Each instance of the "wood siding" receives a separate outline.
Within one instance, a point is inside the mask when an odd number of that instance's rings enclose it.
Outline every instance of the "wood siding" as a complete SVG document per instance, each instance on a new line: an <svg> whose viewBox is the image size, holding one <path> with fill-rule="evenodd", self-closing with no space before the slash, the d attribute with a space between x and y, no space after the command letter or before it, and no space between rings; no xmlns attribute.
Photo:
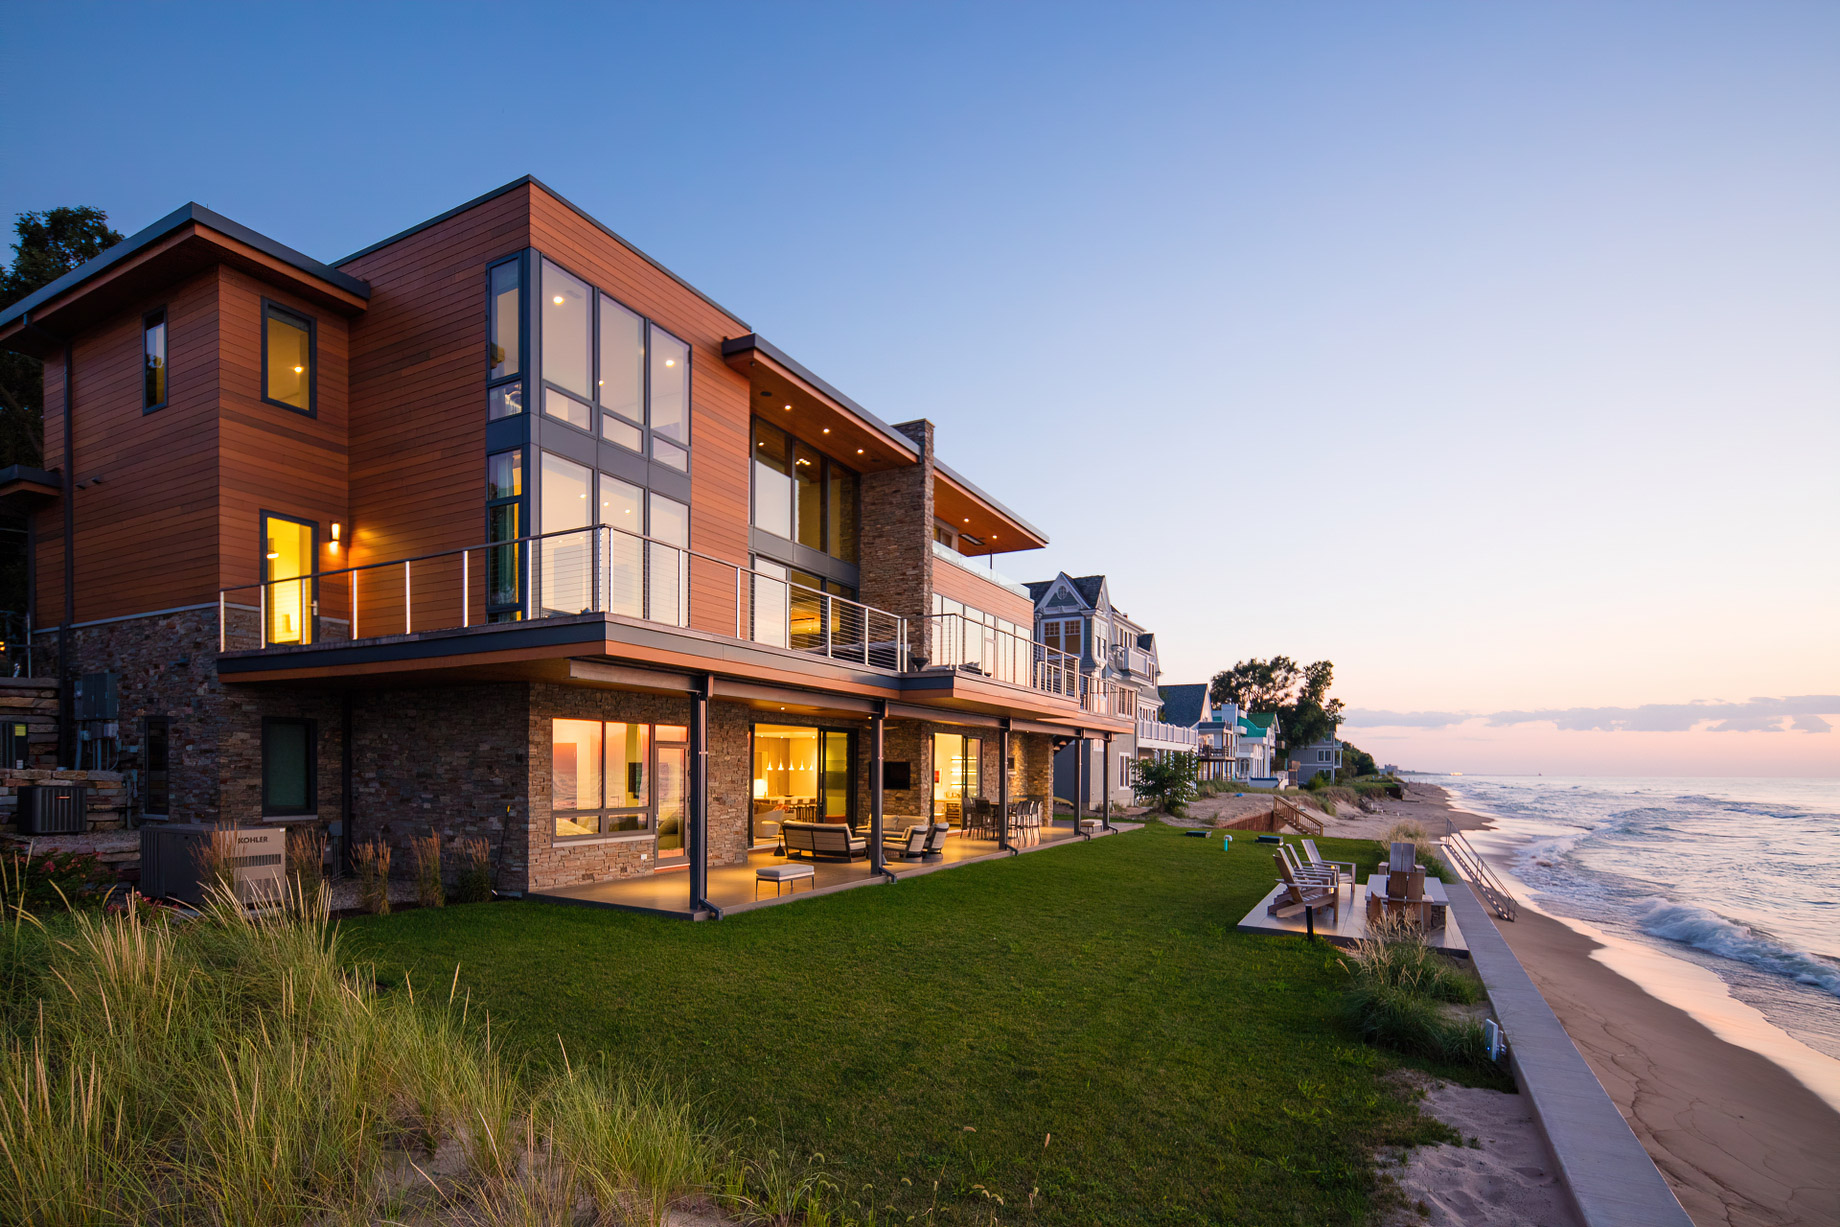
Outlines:
<svg viewBox="0 0 1840 1227"><path fill-rule="evenodd" d="M1032 602L997 584L971 574L948 562L936 561L933 574L935 591L948 598L1016 623L1032 635L1034 622L1034 608Z"/></svg>
<svg viewBox="0 0 1840 1227"><path fill-rule="evenodd" d="M720 353L723 339L747 333L748 328L554 197L532 185L529 191L531 246L685 341L692 349L691 480L691 547L699 552L744 566L748 564L750 388L746 379L727 366ZM690 589L691 624L696 629L731 635L735 634L735 573L726 567L700 562L691 568Z"/></svg>
<svg viewBox="0 0 1840 1227"><path fill-rule="evenodd" d="M348 324L343 317L227 266L218 266L220 344L218 517L222 586L259 584L262 572L261 512L267 511L318 524L318 570L340 566L328 549L331 523L349 520L347 493L348 371ZM262 343L264 298L315 322L315 416L263 401ZM322 617L345 618L344 590L331 584L320 595ZM257 604L256 591L231 594L238 603Z"/></svg>
<svg viewBox="0 0 1840 1227"><path fill-rule="evenodd" d="M77 622L215 601L218 587L218 342L220 323L216 273L207 270L144 300L79 338L74 347L74 478L85 487L75 491ZM36 536L35 623L55 626L63 617L63 512L54 502L33 516ZM162 306L167 310L168 398L165 409L143 414L143 313ZM63 359L59 350L45 364L44 462L47 469L64 469Z"/></svg>
<svg viewBox="0 0 1840 1227"><path fill-rule="evenodd" d="M352 333L351 400L352 539L349 566L463 549L485 541L486 369L486 266L528 246L528 189L513 190L359 258L341 269L372 284L371 305ZM414 623L428 628L460 624L460 563L448 558L426 563L411 578ZM403 576L394 568L360 577L360 636L403 631ZM484 619L484 569L478 556L471 558L471 619Z"/></svg>

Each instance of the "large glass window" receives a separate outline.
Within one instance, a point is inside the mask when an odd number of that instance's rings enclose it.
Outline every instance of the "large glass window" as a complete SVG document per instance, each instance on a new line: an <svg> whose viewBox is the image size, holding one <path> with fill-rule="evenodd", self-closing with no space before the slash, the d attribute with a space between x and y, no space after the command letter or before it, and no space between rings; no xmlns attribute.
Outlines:
<svg viewBox="0 0 1840 1227"><path fill-rule="evenodd" d="M586 404L553 388L545 388L543 400L545 414L585 431L591 429L591 418L589 408Z"/></svg>
<svg viewBox="0 0 1840 1227"><path fill-rule="evenodd" d="M645 423L644 396L644 320L603 293L600 298L598 402L604 412L619 415L627 431ZM608 432L606 436L624 444L625 439ZM603 417L603 432L607 432L611 424Z"/></svg>
<svg viewBox="0 0 1840 1227"><path fill-rule="evenodd" d="M264 815L304 815L316 811L316 727L312 720L287 718L265 718L262 723L262 805Z"/></svg>
<svg viewBox="0 0 1840 1227"><path fill-rule="evenodd" d="M489 455L487 465L487 541L492 542L515 542L521 535L523 455L522 448ZM520 548L514 543L488 549L485 553L486 562L485 587L490 621L515 620L521 616Z"/></svg>
<svg viewBox="0 0 1840 1227"><path fill-rule="evenodd" d="M643 533L644 525L643 490L603 473L599 476L600 488L599 523L617 530L607 534L607 581L609 585L609 598L606 608L611 612L633 617L644 617Z"/></svg>
<svg viewBox="0 0 1840 1227"><path fill-rule="evenodd" d="M780 824L791 821L849 823L854 808L851 772L852 750L849 732L788 725L763 724L755 726L753 739L752 840L761 844L776 839Z"/></svg>
<svg viewBox="0 0 1840 1227"><path fill-rule="evenodd" d="M795 510L796 528L796 539L799 543L815 550L823 550L823 459L815 450L804 444L795 442L793 471L796 496Z"/></svg>
<svg viewBox="0 0 1840 1227"><path fill-rule="evenodd" d="M584 283L546 260L542 265L542 375L544 380L585 399L591 397L589 336L591 300L588 288Z"/></svg>
<svg viewBox="0 0 1840 1227"><path fill-rule="evenodd" d="M781 430L757 418L753 424L754 459L753 490L753 525L786 540L792 537L792 487L787 435Z"/></svg>
<svg viewBox="0 0 1840 1227"><path fill-rule="evenodd" d="M788 569L781 564L762 558L756 558L753 565L756 574L753 578L753 638L756 642L784 648L788 646L789 590L787 583Z"/></svg>
<svg viewBox="0 0 1840 1227"><path fill-rule="evenodd" d="M649 495L649 536L650 604L649 616L652 620L683 626L686 620L688 595L688 557L681 551L689 546L689 521L687 505L654 492Z"/></svg>
<svg viewBox="0 0 1840 1227"><path fill-rule="evenodd" d="M541 459L540 514L543 536L538 554L543 608L548 613L587 613L592 607L592 553L589 534L569 531L589 527L590 517L591 470L545 450Z"/></svg>
<svg viewBox="0 0 1840 1227"><path fill-rule="evenodd" d="M556 835L562 838L649 829L650 822L653 728L644 724L556 718L552 722L552 809Z"/></svg>
<svg viewBox="0 0 1840 1227"><path fill-rule="evenodd" d="M167 398L167 359L166 312L164 308L149 313L143 321L144 382L143 407L147 412L163 406Z"/></svg>
<svg viewBox="0 0 1840 1227"><path fill-rule="evenodd" d="M654 434L683 445L689 444L689 378L690 350L688 344L653 324L650 336L650 424Z"/></svg>
<svg viewBox="0 0 1840 1227"><path fill-rule="evenodd" d="M264 303L263 361L263 399L305 413L314 412L314 326L310 319L285 310L271 303Z"/></svg>
<svg viewBox="0 0 1840 1227"><path fill-rule="evenodd" d="M316 524L265 513L262 517L264 557L262 570L267 617L267 642L272 644L313 642L312 578L316 547Z"/></svg>
<svg viewBox="0 0 1840 1227"><path fill-rule="evenodd" d="M980 738L948 733L937 733L934 738L933 784L935 820L962 823L965 801L981 797L981 768L982 742Z"/></svg>
<svg viewBox="0 0 1840 1227"><path fill-rule="evenodd" d="M488 380L497 380L521 373L521 335L522 303L520 266L516 260L493 266L490 272L488 336Z"/></svg>

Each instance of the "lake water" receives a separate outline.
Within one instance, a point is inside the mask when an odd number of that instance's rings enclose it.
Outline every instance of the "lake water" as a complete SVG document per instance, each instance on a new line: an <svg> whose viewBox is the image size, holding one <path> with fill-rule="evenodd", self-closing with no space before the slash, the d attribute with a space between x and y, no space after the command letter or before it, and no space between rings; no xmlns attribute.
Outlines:
<svg viewBox="0 0 1840 1227"><path fill-rule="evenodd" d="M1840 780L1686 779L1448 776L1410 776L1445 788L1459 808L1495 819L1497 830L1469 835L1491 863L1508 870L1540 910L1577 921L1641 950L1603 961L1735 1040L1793 1066L1771 1047L1773 1040L1714 1025L1722 994L1704 975L1667 977L1665 955L1712 973L1730 996L1811 1052L1794 1071L1807 1082L1833 1083L1840 1058ZM1836 1085L1817 1086L1832 1100Z"/></svg>

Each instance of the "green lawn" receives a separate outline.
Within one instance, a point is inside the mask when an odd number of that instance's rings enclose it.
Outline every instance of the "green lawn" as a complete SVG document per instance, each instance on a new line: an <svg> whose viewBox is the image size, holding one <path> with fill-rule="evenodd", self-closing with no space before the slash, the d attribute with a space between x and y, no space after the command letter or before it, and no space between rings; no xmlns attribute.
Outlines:
<svg viewBox="0 0 1840 1227"><path fill-rule="evenodd" d="M1275 879L1271 858L1242 834L1232 851L1159 825L1126 834L696 924L598 909L500 902L345 921L346 951L395 984L406 966L420 990L446 989L458 963L461 988L489 1012L494 1037L542 1064L597 1052L666 1072L701 1098L711 1118L746 1138L748 1150L818 1155L855 1202L890 1219L945 1222L1330 1224L1365 1221L1376 1190L1369 1156L1373 1146L1447 1136L1386 1087L1382 1076L1405 1061L1361 1046L1336 1018L1343 973L1331 948L1295 939L1238 935L1232 928ZM1369 842L1322 840L1325 856L1371 862L1380 854Z"/></svg>

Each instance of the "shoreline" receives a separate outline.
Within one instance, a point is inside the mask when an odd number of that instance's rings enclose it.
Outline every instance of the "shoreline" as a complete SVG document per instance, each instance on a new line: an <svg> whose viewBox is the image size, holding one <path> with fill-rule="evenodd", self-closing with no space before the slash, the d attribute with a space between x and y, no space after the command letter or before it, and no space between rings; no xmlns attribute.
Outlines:
<svg viewBox="0 0 1840 1227"><path fill-rule="evenodd" d="M1550 916L1523 906L1517 920L1497 927L1687 1211L1698 1225L1840 1223L1840 1113L1770 1058L1721 1038L1686 1012L1659 999L1593 955L1607 947ZM1493 827L1489 819L1454 808L1442 787L1416 782L1407 785L1407 801L1388 801L1382 813L1333 822L1329 834L1359 837L1403 819L1418 819L1432 838L1442 833L1446 819L1458 831Z"/></svg>

